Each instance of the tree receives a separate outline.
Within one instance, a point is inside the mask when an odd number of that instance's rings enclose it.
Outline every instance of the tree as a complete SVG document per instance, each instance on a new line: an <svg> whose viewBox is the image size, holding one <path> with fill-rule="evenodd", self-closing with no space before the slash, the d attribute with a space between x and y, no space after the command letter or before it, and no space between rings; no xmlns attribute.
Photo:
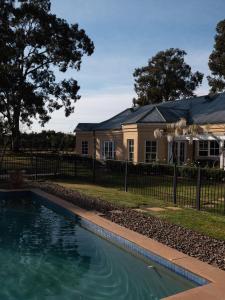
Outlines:
<svg viewBox="0 0 225 300"><path fill-rule="evenodd" d="M216 30L217 33L215 37L215 41L214 48L209 58L209 67L211 71L213 76L208 76L208 81L211 88L211 92L215 93L216 92L220 92L225 91L225 20L221 20L217 25Z"/></svg>
<svg viewBox="0 0 225 300"><path fill-rule="evenodd" d="M0 0L0 113L5 124L7 124L12 135L12 145L14 150L18 150L19 145L20 127L20 123L30 126L33 118L39 118L39 121L42 126L51 118L50 115L54 110L58 110L63 107L67 118L74 110L74 103L81 97L78 95L79 85L75 79L65 79L58 81L56 77L55 71L65 73L70 68L79 71L83 54L90 55L94 52L94 45L83 29L79 29L78 24L69 24L64 20L51 13L51 0Z"/></svg>
<svg viewBox="0 0 225 300"><path fill-rule="evenodd" d="M141 106L153 103L158 103L164 101L174 100L185 97L190 97L194 95L193 91L202 83L203 74L199 72L192 73L191 68L184 60L186 53L185 51L175 48L171 48L167 50L159 52L148 61L148 65L141 68L135 69L134 73L135 83L134 87L138 97L133 102Z"/></svg>
<svg viewBox="0 0 225 300"><path fill-rule="evenodd" d="M39 133L33 132L29 133L23 132L25 133L21 133L21 140L20 145L22 150L29 151L48 151L50 150L55 152L58 151L73 151L75 147L75 138L74 134L70 134L61 132L56 132L53 130L46 131L44 129L43 131Z"/></svg>

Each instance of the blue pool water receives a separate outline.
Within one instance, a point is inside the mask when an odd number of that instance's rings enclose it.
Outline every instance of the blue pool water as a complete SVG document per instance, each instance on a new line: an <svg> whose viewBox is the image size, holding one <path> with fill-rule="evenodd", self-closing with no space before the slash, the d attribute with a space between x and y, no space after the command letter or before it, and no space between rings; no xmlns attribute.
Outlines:
<svg viewBox="0 0 225 300"><path fill-rule="evenodd" d="M47 299L51 300L106 299L120 300L159 299L195 287L196 285L162 266L152 262L146 262L121 249L107 241L86 230L80 226L80 221L78 217L73 220L59 214L46 206L30 193L7 194L1 195L0 206L0 300L42 300Z"/></svg>

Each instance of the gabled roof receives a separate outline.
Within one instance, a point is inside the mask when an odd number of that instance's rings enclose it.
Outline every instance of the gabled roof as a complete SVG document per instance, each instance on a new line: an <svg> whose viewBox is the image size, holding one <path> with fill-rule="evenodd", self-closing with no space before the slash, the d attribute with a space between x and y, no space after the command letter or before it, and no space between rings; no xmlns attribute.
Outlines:
<svg viewBox="0 0 225 300"><path fill-rule="evenodd" d="M172 123L177 121L181 118L185 118L188 122L189 120L189 110L185 109L175 108L169 108L161 106L158 106L157 108L160 112L164 118L167 124L168 123Z"/></svg>
<svg viewBox="0 0 225 300"><path fill-rule="evenodd" d="M121 124L129 118L132 113L132 108L128 108L115 116L111 118L96 125L93 130L114 130L121 129Z"/></svg>
<svg viewBox="0 0 225 300"><path fill-rule="evenodd" d="M152 105L148 105L141 107L130 108L111 118L103 122L97 124L89 123L79 123L75 130L75 131L110 130L116 130L121 129L122 125L128 124L153 123L172 123L177 121L181 118L185 118L189 124L210 124L225 123L225 93L215 95L214 97L204 96L174 101L170 101Z"/></svg>
<svg viewBox="0 0 225 300"><path fill-rule="evenodd" d="M75 130L78 131L92 131L92 128L98 124L99 123L78 123L78 124Z"/></svg>

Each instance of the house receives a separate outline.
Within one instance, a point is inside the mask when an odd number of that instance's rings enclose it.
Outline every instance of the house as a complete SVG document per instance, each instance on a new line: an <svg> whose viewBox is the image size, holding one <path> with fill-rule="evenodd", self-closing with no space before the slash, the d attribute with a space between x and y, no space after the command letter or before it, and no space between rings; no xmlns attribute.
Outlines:
<svg viewBox="0 0 225 300"><path fill-rule="evenodd" d="M155 161L162 162L184 164L190 161L210 161L219 165L224 169L224 152L225 130L225 93L221 93L213 96L204 96L196 97L174 101L165 102L153 105L148 105L141 107L128 108L117 115L101 123L79 123L75 129L76 135L76 153L82 155L104 159L128 160L135 162L143 162L147 163ZM190 126L195 125L198 129L198 133L191 138L189 134L185 134L174 137L173 141L169 141L165 133L161 138L155 138L154 132L158 128L161 132L165 132L169 125L179 121L181 119L185 119ZM193 142L189 141L193 138Z"/></svg>

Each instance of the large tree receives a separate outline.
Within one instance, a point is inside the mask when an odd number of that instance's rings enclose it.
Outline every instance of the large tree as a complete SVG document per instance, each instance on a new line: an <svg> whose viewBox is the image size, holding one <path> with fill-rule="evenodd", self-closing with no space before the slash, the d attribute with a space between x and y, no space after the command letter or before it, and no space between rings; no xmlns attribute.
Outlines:
<svg viewBox="0 0 225 300"><path fill-rule="evenodd" d="M61 81L57 80L56 71L64 73L70 68L76 70L80 69L83 54L91 55L94 50L94 45L83 29L79 29L78 24L69 24L63 19L58 17L51 12L51 0L19 0L15 1L0 0L0 108L1 120L4 125L8 127L12 135L12 142L14 150L18 149L19 144L20 124L32 125L32 119L38 117L42 126L50 119L50 113L63 107L65 112L65 116L69 116L74 110L74 104L80 97L78 94L79 86L76 80L66 78Z"/></svg>
<svg viewBox="0 0 225 300"><path fill-rule="evenodd" d="M208 78L209 84L211 88L211 92L220 92L225 91L225 20L222 20L217 24L214 48L209 58L209 67L212 73L212 76L208 76Z"/></svg>
<svg viewBox="0 0 225 300"><path fill-rule="evenodd" d="M194 95L194 91L201 83L203 78L203 74L199 72L192 73L191 68L184 60L186 53L185 51L175 48L171 48L164 51L159 52L148 61L148 65L140 68L135 69L134 73L135 83L134 87L138 97L134 100L134 104L143 105L165 101L175 100L184 97L188 98Z"/></svg>

